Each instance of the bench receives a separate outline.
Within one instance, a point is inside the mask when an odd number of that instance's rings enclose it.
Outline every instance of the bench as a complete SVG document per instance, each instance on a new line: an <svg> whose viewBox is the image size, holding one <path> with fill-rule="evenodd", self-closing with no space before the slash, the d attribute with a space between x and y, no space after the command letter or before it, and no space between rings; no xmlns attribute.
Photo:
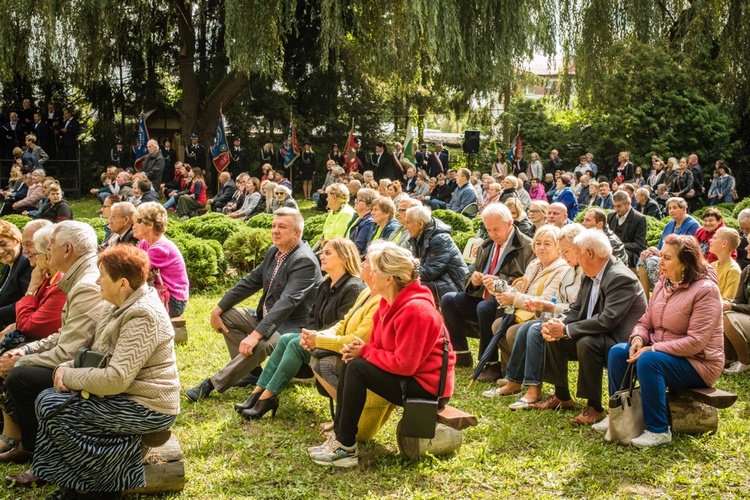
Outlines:
<svg viewBox="0 0 750 500"><path fill-rule="evenodd" d="M186 327L186 321L183 317L179 316L170 319L175 333L175 343L187 343L188 339L188 335Z"/></svg>
<svg viewBox="0 0 750 500"><path fill-rule="evenodd" d="M428 453L437 456L447 454L458 450L462 444L462 431L467 428L478 425L477 417L450 406L446 406L438 412L436 426L435 437L431 439L410 438L402 435L400 421L397 428L397 441L400 452L411 460L416 460Z"/></svg>
<svg viewBox="0 0 750 500"><path fill-rule="evenodd" d="M144 464L146 480L146 487L125 491L126 495L136 494L140 495L183 491L185 482L185 471L182 452L178 440L174 435L168 431L164 433L158 433L157 438L166 434L170 437L161 443L152 441L148 444L145 436L142 448L144 455ZM159 445L153 447L148 445Z"/></svg>
<svg viewBox="0 0 750 500"><path fill-rule="evenodd" d="M715 433L718 428L718 409L723 409L731 407L737 399L738 395L714 388L669 388L667 398L671 419L671 425L673 432L687 434Z"/></svg>

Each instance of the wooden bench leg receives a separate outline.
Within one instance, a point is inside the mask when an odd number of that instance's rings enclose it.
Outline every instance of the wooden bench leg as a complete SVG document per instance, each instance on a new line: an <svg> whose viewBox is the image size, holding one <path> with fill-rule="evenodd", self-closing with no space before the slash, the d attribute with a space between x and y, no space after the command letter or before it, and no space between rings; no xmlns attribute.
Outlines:
<svg viewBox="0 0 750 500"><path fill-rule="evenodd" d="M401 433L401 421L399 421L397 428L397 440L399 449L401 453L411 460L417 460L428 452L434 456L444 455L458 450L462 444L462 432L441 424L436 424L436 430L434 439L424 439L404 437Z"/></svg>
<svg viewBox="0 0 750 500"><path fill-rule="evenodd" d="M171 318L172 325L175 332L175 343L178 344L187 343L188 339L188 333L186 327L186 320L182 317L178 317L174 318Z"/></svg>
<svg viewBox="0 0 750 500"><path fill-rule="evenodd" d="M667 400L672 419L672 431L676 433L689 434L715 433L718 428L718 413L717 409L697 401L686 399L678 396L667 394Z"/></svg>
<svg viewBox="0 0 750 500"><path fill-rule="evenodd" d="M149 450L144 459L144 464L146 479L146 486L140 489L124 491L124 494L150 494L183 491L185 482L185 471L182 451L176 437L172 435L164 445Z"/></svg>

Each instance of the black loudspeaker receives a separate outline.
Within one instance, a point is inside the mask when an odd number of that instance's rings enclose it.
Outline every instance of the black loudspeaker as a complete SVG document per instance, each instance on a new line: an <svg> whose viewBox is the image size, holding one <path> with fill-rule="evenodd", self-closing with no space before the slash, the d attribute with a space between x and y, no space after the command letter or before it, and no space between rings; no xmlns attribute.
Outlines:
<svg viewBox="0 0 750 500"><path fill-rule="evenodd" d="M476 154L479 153L479 148L480 134L478 130L465 130L464 136L463 151L466 153Z"/></svg>

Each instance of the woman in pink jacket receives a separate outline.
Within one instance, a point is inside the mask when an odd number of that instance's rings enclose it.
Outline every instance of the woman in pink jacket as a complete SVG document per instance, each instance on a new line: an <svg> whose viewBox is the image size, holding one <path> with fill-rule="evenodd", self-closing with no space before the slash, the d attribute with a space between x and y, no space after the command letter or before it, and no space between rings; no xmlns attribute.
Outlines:
<svg viewBox="0 0 750 500"><path fill-rule="evenodd" d="M724 362L722 318L720 314L722 303L715 272L706 262L695 238L688 236L669 235L664 241L660 266L661 275L645 313L633 330L628 343L617 344L610 351L608 360L609 388L610 396L618 390L629 363L635 363L642 394L643 413L646 430L641 436L632 440L634 446L644 448L671 443L672 437L667 418L666 387L683 387L696 388L711 387L721 374ZM593 427L603 433L608 427L608 418Z"/></svg>

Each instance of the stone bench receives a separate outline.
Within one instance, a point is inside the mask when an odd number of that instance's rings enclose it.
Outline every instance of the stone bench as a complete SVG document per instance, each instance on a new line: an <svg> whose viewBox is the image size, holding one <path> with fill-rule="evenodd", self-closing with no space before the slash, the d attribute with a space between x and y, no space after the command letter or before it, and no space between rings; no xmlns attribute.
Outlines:
<svg viewBox="0 0 750 500"><path fill-rule="evenodd" d="M187 343L188 339L188 333L186 327L186 321L183 317L179 316L170 319L175 333L175 343L179 344L183 343Z"/></svg>
<svg viewBox="0 0 750 500"><path fill-rule="evenodd" d="M139 489L125 491L124 494L131 495L137 495L177 492L183 491L185 482L185 471L182 452L178 440L174 435L168 432L153 434L157 439L161 436L169 436L167 440L155 441L148 442L148 439L144 436L142 447L144 454L144 461L146 480L146 486Z"/></svg>
<svg viewBox="0 0 750 500"><path fill-rule="evenodd" d="M428 453L437 456L447 454L458 450L462 444L462 431L469 427L478 425L477 417L450 406L446 406L438 412L436 426L435 437L431 439L410 438L402 435L400 421L397 428L397 441L400 452L411 460L416 460Z"/></svg>
<svg viewBox="0 0 750 500"><path fill-rule="evenodd" d="M713 388L669 388L667 398L671 419L671 425L673 432L687 434L715 433L718 428L718 409L730 408L739 397L735 394Z"/></svg>

